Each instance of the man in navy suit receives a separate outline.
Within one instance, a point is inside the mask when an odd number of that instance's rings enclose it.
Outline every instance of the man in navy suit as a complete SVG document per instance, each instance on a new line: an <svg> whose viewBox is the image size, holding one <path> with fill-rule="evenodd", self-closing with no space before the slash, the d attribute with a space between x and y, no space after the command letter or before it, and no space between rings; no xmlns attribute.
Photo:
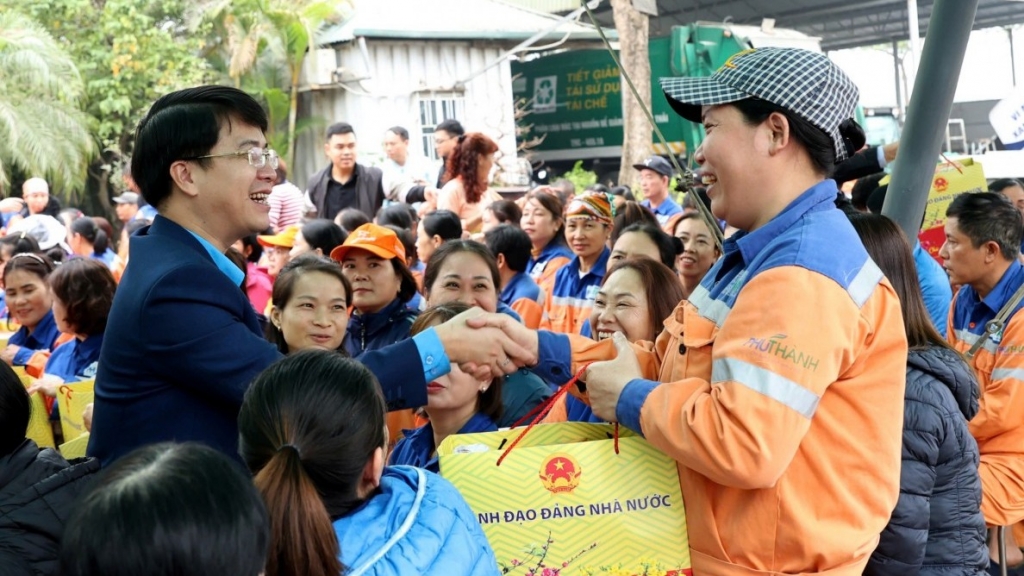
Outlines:
<svg viewBox="0 0 1024 576"><path fill-rule="evenodd" d="M144 199L160 211L154 222L131 238L131 256L111 309L99 362L92 430L88 451L105 465L140 446L163 441L201 441L237 459L237 414L245 391L255 375L281 357L279 352L262 338L258 318L242 288L243 274L224 254L234 241L269 227L267 198L276 179L277 157L266 142L267 116L256 100L238 89L220 86L203 86L171 93L157 100L137 129L131 171ZM426 383L448 372L454 362L482 377L512 372L536 359L498 330L484 332L466 327L467 315L361 359L379 378L391 410L426 405Z"/></svg>

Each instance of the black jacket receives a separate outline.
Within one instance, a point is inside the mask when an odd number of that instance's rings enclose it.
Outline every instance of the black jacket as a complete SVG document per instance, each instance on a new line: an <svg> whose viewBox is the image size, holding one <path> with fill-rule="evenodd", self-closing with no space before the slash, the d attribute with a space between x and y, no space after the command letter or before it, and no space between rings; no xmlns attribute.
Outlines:
<svg viewBox="0 0 1024 576"><path fill-rule="evenodd" d="M32 440L25 440L13 453L0 458L0 576L56 574L58 547L64 524L99 469L99 461L94 458L75 459L69 462L52 449L40 449Z"/></svg>
<svg viewBox="0 0 1024 576"><path fill-rule="evenodd" d="M344 342L345 348L352 358L359 359L367 351L380 349L409 338L412 325L419 313L411 310L398 297L377 313L367 314L359 314L353 313L350 317Z"/></svg>
<svg viewBox="0 0 1024 576"><path fill-rule="evenodd" d="M382 171L375 167L367 167L356 163L353 176L356 180L356 201L353 207L357 208L372 219L383 204L385 197L382 181L383 177ZM326 196L333 166L329 164L326 168L315 174L307 184L307 193L311 201L316 208L318 218L334 219L337 214L326 214Z"/></svg>
<svg viewBox="0 0 1024 576"><path fill-rule="evenodd" d="M832 178L840 186L845 182L878 173L884 169L878 163L877 146L870 146L853 155L837 165L833 173Z"/></svg>
<svg viewBox="0 0 1024 576"><path fill-rule="evenodd" d="M979 454L977 444L967 429L967 423L978 411L979 389L974 375L956 353L944 348L909 351L905 397L900 494L897 505L864 574L906 576L914 574L984 575L989 562L986 541L986 526L980 510L981 484L978 472Z"/></svg>

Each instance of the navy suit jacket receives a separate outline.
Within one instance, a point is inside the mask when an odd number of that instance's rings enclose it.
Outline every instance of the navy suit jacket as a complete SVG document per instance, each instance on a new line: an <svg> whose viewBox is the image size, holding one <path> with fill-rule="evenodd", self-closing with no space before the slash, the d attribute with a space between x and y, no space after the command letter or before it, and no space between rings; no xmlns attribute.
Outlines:
<svg viewBox="0 0 1024 576"><path fill-rule="evenodd" d="M257 315L244 292L217 268L209 254L187 229L159 215L152 225L131 237L131 257L116 292L105 333L96 380L94 417L88 452L106 465L140 446L165 441L200 441L237 459L237 416L247 387L258 373L283 356L263 338ZM381 382L390 410L426 405L426 383L415 342L406 340L361 359Z"/></svg>

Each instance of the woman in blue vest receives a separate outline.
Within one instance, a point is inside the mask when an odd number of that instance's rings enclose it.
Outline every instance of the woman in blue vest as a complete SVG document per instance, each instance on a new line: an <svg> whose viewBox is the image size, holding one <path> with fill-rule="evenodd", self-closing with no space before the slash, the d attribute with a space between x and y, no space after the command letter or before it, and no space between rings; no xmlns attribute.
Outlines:
<svg viewBox="0 0 1024 576"><path fill-rule="evenodd" d="M51 274L49 280L53 301L53 316L59 330L63 333L73 335L72 339L56 348L46 363L43 375L29 388L29 392L40 391L51 397L55 396L58 388L62 383L95 378L105 328L116 288L116 283L109 269L100 261L83 258L76 258L64 263Z"/></svg>
<svg viewBox="0 0 1024 576"><path fill-rule="evenodd" d="M247 392L239 416L239 449L267 505L271 523L270 552L266 569L267 576L290 574L442 575L449 576L497 574L497 561L475 516L456 489L439 475L406 466L385 466L386 431L384 398L373 375L361 364L331 352L310 350L291 355L271 366L257 377Z"/></svg>
<svg viewBox="0 0 1024 576"><path fill-rule="evenodd" d="M47 280L54 267L46 257L33 253L20 253L13 256L6 264L3 274L6 302L11 318L19 323L20 327L8 341L8 345L0 355L5 362L13 366L25 366L34 354L39 351L48 352L53 348L60 334L53 317L51 292Z"/></svg>
<svg viewBox="0 0 1024 576"><path fill-rule="evenodd" d="M408 465L426 469L432 472L440 472L436 451L441 442L451 434L459 434L498 431L496 421L502 413L502 377L480 382L454 365L450 373L429 383L427 387L428 401L426 412L430 420L427 424L414 430L404 431L404 437L395 445L388 462L393 465ZM412 328L412 335L452 319L459 314L470 309L470 305L456 301L429 308L418 317Z"/></svg>

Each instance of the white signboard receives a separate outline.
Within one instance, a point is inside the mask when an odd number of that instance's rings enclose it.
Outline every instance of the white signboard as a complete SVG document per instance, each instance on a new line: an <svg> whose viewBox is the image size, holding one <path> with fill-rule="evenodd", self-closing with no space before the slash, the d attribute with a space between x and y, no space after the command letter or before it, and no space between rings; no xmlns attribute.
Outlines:
<svg viewBox="0 0 1024 576"><path fill-rule="evenodd" d="M998 137L1008 149L1019 149L1024 148L1024 90L1019 90L997 103L989 114L989 121Z"/></svg>

